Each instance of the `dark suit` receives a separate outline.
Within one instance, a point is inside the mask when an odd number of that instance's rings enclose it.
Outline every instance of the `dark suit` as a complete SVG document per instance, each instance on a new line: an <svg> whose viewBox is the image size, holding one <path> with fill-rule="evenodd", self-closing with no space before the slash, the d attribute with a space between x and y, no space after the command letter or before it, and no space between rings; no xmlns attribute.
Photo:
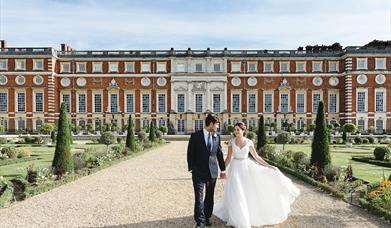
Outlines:
<svg viewBox="0 0 391 228"><path fill-rule="evenodd" d="M203 129L192 134L189 141L187 154L188 170L192 172L192 177L195 196L194 218L197 224L205 224L212 215L214 202L213 199L215 186L218 173L218 165L221 171L225 171L225 165L219 136L212 137L212 149L208 148L205 142ZM206 185L205 200L203 194L204 188Z"/></svg>

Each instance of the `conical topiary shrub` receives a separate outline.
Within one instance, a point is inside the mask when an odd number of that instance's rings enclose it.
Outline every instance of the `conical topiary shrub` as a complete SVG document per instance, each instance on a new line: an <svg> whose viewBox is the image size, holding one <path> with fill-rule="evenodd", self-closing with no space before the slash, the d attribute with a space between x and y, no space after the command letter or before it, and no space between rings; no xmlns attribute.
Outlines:
<svg viewBox="0 0 391 228"><path fill-rule="evenodd" d="M156 133L156 129L154 120L152 120L150 125L149 134L149 141L152 142L156 142L157 138Z"/></svg>
<svg viewBox="0 0 391 228"><path fill-rule="evenodd" d="M60 115L58 125L58 129L56 141L56 147L52 165L54 173L60 176L67 172L72 172L74 168L73 159L71 153L71 135L70 126L67 118L66 107L65 103L62 103L61 106Z"/></svg>
<svg viewBox="0 0 391 228"><path fill-rule="evenodd" d="M320 169L322 169L331 163L331 159L329 147L329 131L327 127L325 115L324 110L324 104L321 100L319 103L317 115L316 120L314 135L312 143L311 164L316 166Z"/></svg>
<svg viewBox="0 0 391 228"><path fill-rule="evenodd" d="M262 115L259 121L258 129L257 140L257 151L261 151L261 155L263 155L263 149L264 147L267 143L267 138L264 125L264 118Z"/></svg>
<svg viewBox="0 0 391 228"><path fill-rule="evenodd" d="M130 114L129 117L127 129L126 146L125 152L127 155L127 151L129 150L133 152L135 152L135 147L136 149L135 142L135 138L133 130L133 122Z"/></svg>

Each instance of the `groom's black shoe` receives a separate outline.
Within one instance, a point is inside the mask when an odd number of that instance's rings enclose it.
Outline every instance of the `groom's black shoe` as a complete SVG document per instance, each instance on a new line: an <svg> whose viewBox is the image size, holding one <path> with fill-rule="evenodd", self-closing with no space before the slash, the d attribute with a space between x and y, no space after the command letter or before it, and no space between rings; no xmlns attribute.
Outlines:
<svg viewBox="0 0 391 228"><path fill-rule="evenodd" d="M212 224L208 219L205 224L205 226L210 227L208 226L212 226Z"/></svg>
<svg viewBox="0 0 391 228"><path fill-rule="evenodd" d="M203 224L198 224L197 222L196 228L205 228L205 225Z"/></svg>

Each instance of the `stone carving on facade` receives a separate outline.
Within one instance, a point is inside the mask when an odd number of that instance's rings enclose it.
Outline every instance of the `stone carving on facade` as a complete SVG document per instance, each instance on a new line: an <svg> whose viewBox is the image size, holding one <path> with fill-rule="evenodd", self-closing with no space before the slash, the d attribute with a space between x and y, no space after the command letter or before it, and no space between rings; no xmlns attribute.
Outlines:
<svg viewBox="0 0 391 228"><path fill-rule="evenodd" d="M193 82L193 90L191 91L204 91L206 90L206 86L205 82Z"/></svg>
<svg viewBox="0 0 391 228"><path fill-rule="evenodd" d="M102 84L102 83L101 79L93 79L92 84L94 85L98 84Z"/></svg>
<svg viewBox="0 0 391 228"><path fill-rule="evenodd" d="M116 80L114 78L109 82L108 89L119 89L119 86Z"/></svg>
<svg viewBox="0 0 391 228"><path fill-rule="evenodd" d="M132 79L125 79L125 84L135 85L134 84L134 80Z"/></svg>
<svg viewBox="0 0 391 228"><path fill-rule="evenodd" d="M281 82L279 88L279 90L290 90L291 88L286 78L284 78Z"/></svg>
<svg viewBox="0 0 391 228"><path fill-rule="evenodd" d="M274 79L264 79L264 83L267 84L272 84L274 81Z"/></svg>
<svg viewBox="0 0 391 228"><path fill-rule="evenodd" d="M174 91L186 91L189 89L183 85L178 85L174 87Z"/></svg>
<svg viewBox="0 0 391 228"><path fill-rule="evenodd" d="M304 77L303 79L297 78L296 81L297 84L305 85L306 84L306 80Z"/></svg>

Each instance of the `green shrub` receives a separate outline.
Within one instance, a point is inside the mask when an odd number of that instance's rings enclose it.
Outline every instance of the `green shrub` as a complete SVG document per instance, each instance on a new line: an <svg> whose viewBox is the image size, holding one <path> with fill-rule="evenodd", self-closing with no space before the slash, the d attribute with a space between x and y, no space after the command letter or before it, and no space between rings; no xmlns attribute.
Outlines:
<svg viewBox="0 0 391 228"><path fill-rule="evenodd" d="M365 144L369 144L369 140L367 138L363 138L365 139L362 139L362 143Z"/></svg>
<svg viewBox="0 0 391 228"><path fill-rule="evenodd" d="M355 144L362 144L362 139L359 137L355 137L354 140Z"/></svg>
<svg viewBox="0 0 391 228"><path fill-rule="evenodd" d="M289 142L290 142L291 138L291 135L287 132L282 132L279 134L278 135L275 140L276 140L276 143L281 144L283 144L283 152L284 150L285 144Z"/></svg>
<svg viewBox="0 0 391 228"><path fill-rule="evenodd" d="M5 147L3 148L2 148L1 152L4 156L4 154L7 155L8 158L13 159L17 158L17 157L19 153L20 152L16 149L18 148L12 147Z"/></svg>
<svg viewBox="0 0 391 228"><path fill-rule="evenodd" d="M31 150L29 148L25 147L21 148L18 149L18 154L17 156L18 158L29 157L31 156Z"/></svg>
<svg viewBox="0 0 391 228"><path fill-rule="evenodd" d="M168 130L169 129L165 126L161 126L159 129L163 134L167 134Z"/></svg>
<svg viewBox="0 0 391 228"><path fill-rule="evenodd" d="M251 140L253 140L255 137L256 136L254 132L250 131L246 134L246 137Z"/></svg>
<svg viewBox="0 0 391 228"><path fill-rule="evenodd" d="M76 153L73 155L74 169L76 171L80 170L86 167L87 166L87 162L84 159L86 158L84 154L79 152L80 153Z"/></svg>
<svg viewBox="0 0 391 228"><path fill-rule="evenodd" d="M121 137L117 137L117 143L121 144L122 143L124 142L124 139Z"/></svg>
<svg viewBox="0 0 391 228"><path fill-rule="evenodd" d="M6 144L7 143L7 139L6 138L2 138L1 136L0 140L0 144Z"/></svg>
<svg viewBox="0 0 391 228"><path fill-rule="evenodd" d="M31 166L28 166L27 170L27 174L26 179L29 183L34 184L37 182L38 173L35 169L33 165L29 165Z"/></svg>
<svg viewBox="0 0 391 228"><path fill-rule="evenodd" d="M333 181L337 180L337 179L339 175L339 168L335 167L330 164L328 165L323 169L323 173L326 177L328 181Z"/></svg>
<svg viewBox="0 0 391 228"><path fill-rule="evenodd" d="M369 142L369 143L374 144L375 142L375 138L373 137L367 137L367 138Z"/></svg>
<svg viewBox="0 0 391 228"><path fill-rule="evenodd" d="M305 161L308 157L309 156L305 153L301 151L297 151L299 152L295 152L292 157L293 157L293 161L297 164L304 164Z"/></svg>
<svg viewBox="0 0 391 228"><path fill-rule="evenodd" d="M389 155L390 155L390 151L388 147L376 147L374 151L374 155L376 160L380 160L382 161L386 159L388 159Z"/></svg>
<svg viewBox="0 0 391 228"><path fill-rule="evenodd" d="M100 143L107 145L107 146L112 144L116 143L116 137L113 133L109 132L105 132L101 135L100 139Z"/></svg>
<svg viewBox="0 0 391 228"><path fill-rule="evenodd" d="M125 150L125 148L123 144L118 144L120 145L113 145L110 149L115 155L117 157L121 157L121 154L122 156Z"/></svg>
<svg viewBox="0 0 391 228"><path fill-rule="evenodd" d="M156 137L159 139L161 139L163 135L163 134L160 130L156 130Z"/></svg>
<svg viewBox="0 0 391 228"><path fill-rule="evenodd" d="M140 142L144 142L146 139L146 133L143 131L139 131L137 135L138 139Z"/></svg>

